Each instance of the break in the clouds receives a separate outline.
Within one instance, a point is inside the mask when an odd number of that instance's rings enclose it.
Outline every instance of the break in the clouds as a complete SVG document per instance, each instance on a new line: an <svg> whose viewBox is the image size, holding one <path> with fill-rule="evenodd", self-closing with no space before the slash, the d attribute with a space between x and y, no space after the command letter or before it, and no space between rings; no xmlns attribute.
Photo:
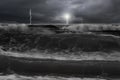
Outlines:
<svg viewBox="0 0 120 80"><path fill-rule="evenodd" d="M35 23L63 23L64 21L63 17L61 16L66 13L67 13L71 14L72 18L71 19L71 23L80 23L82 18L83 22L90 23L119 23L120 21L120 5L120 0L0 0L0 22L20 22L25 23L29 22L29 10L31 7L32 11L32 15L34 24Z"/></svg>

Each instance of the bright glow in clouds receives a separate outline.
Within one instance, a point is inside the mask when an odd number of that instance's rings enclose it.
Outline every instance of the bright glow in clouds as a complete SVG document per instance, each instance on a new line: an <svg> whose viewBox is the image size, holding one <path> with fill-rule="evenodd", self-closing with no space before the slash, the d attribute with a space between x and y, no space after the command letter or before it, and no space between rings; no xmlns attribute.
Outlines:
<svg viewBox="0 0 120 80"><path fill-rule="evenodd" d="M67 13L63 15L65 16L62 17L64 17L66 21L66 25L70 24L69 23L69 19L70 21L71 15Z"/></svg>

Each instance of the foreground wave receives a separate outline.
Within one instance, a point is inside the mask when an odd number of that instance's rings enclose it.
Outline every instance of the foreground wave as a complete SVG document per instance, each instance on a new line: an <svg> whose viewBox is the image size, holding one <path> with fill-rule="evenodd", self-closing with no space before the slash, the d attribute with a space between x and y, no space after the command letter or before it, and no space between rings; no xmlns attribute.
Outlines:
<svg viewBox="0 0 120 80"><path fill-rule="evenodd" d="M47 76L49 75L45 76L25 76L13 74L11 75L4 75L0 76L0 80L108 80L110 79L96 78L86 78L72 77L68 77L54 76ZM111 79L109 80L113 80L115 79ZM119 79L118 78L118 80L119 80Z"/></svg>
<svg viewBox="0 0 120 80"><path fill-rule="evenodd" d="M100 60L102 61L96 60L85 60L81 61L69 60L63 60L47 59L40 59L34 58L18 57L20 58L11 56L0 55L0 72L3 74L9 74L14 73L22 75L46 75L50 74L57 75L69 76L90 77L95 77L99 76L104 77L119 78L120 76L120 62L118 61L108 61Z"/></svg>

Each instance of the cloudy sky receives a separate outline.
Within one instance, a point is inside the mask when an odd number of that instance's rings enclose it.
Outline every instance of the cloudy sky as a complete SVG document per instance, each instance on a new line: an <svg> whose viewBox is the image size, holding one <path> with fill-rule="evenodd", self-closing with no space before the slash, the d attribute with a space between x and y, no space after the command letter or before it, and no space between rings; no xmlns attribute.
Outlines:
<svg viewBox="0 0 120 80"><path fill-rule="evenodd" d="M29 22L29 11L30 7L32 9L33 23L63 23L65 22L63 16L64 14L69 13L71 16L71 23L80 23L81 21L87 23L119 23L120 21L120 0L0 0L0 22L18 22L25 23Z"/></svg>

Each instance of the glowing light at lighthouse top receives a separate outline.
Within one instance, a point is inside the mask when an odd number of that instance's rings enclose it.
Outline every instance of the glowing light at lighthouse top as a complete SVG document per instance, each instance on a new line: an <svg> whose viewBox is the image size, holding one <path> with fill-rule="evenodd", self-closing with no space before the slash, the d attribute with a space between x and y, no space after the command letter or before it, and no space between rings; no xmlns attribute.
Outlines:
<svg viewBox="0 0 120 80"><path fill-rule="evenodd" d="M66 21L66 25L70 24L69 23L69 19L70 21L71 15L67 13L63 15L65 16L64 17Z"/></svg>
<svg viewBox="0 0 120 80"><path fill-rule="evenodd" d="M64 16L65 19L70 19L71 15L70 17L70 14L66 13Z"/></svg>

